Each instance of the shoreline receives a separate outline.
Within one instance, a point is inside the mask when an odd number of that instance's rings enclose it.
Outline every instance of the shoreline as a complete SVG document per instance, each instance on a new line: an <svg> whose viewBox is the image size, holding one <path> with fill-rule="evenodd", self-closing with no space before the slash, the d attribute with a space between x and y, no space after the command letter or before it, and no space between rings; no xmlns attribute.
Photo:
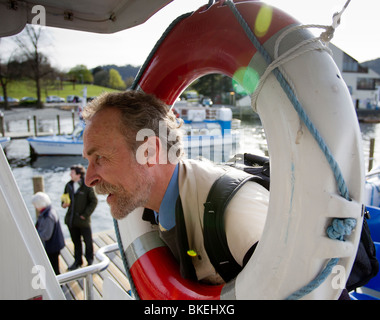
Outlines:
<svg viewBox="0 0 380 320"><path fill-rule="evenodd" d="M0 136L12 137L10 139L20 139L35 135L43 135L70 134L74 129L75 125L79 123L79 113L73 109L73 105L69 107L65 105L59 107L55 106L51 106L40 109L35 107L14 107L10 110L0 109Z"/></svg>
<svg viewBox="0 0 380 320"><path fill-rule="evenodd" d="M10 110L4 110L4 108L0 108L0 112L4 115L4 121L9 121L26 120L35 116L39 119L44 120L51 119L55 119L58 114L62 119L72 118L72 110L74 110L74 115L76 120L80 119L79 118L78 112L72 108L62 109L62 107L49 106L41 109L37 109L36 107L14 107Z"/></svg>

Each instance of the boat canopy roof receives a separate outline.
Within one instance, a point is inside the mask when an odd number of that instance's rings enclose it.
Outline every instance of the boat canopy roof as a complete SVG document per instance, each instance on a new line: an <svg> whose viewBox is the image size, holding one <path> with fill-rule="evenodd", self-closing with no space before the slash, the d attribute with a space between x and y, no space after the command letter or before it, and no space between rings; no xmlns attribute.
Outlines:
<svg viewBox="0 0 380 320"><path fill-rule="evenodd" d="M173 0L96 0L28 0L24 1L10 0L0 0L0 37L9 36L16 34L22 31L26 24L41 24L46 26L70 29L98 33L112 33L131 28L145 22L158 11Z"/></svg>

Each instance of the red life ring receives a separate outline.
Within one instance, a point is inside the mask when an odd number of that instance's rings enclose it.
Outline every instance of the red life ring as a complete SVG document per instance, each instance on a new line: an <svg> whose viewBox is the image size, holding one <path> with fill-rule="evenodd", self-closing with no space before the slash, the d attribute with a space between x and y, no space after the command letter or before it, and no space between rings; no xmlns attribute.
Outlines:
<svg viewBox="0 0 380 320"><path fill-rule="evenodd" d="M154 94L168 105L172 105L179 96L193 81L206 74L215 73L223 74L232 78L237 70L247 66L257 51L249 40L229 7L218 2L209 8L201 7L190 16L177 23L165 38L153 55L138 82L138 86L145 92ZM179 273L178 265L167 247L158 247L139 258L130 270L137 287L141 299L219 299L223 286L213 286L196 283L183 279ZM282 29L297 22L279 10L273 8L273 17L268 29L259 39L262 44ZM244 1L235 1L235 5L249 24L252 30L255 30L255 23L260 10L264 4L260 2ZM158 265L157 261L166 261Z"/></svg>
<svg viewBox="0 0 380 320"><path fill-rule="evenodd" d="M257 50L249 40L230 8L217 2L209 8L201 7L190 16L177 23L165 38L150 60L138 82L139 87L146 93L153 93L168 105L172 105L180 95L193 81L206 74L217 73L226 75L232 78L240 68L247 67ZM298 22L278 9L273 8L271 22L265 31L258 31L258 40L263 44L278 32L292 24ZM258 1L235 1L235 5L249 25L252 30L260 29L257 23L257 18L263 7L267 8L268 6Z"/></svg>
<svg viewBox="0 0 380 320"><path fill-rule="evenodd" d="M218 286L210 286L185 280L180 275L179 268L170 251L159 238L158 231L153 230L149 223L142 221L142 210L136 210L118 222L121 240L137 291L141 299L182 299L285 298L314 278L329 257L343 257L341 264L347 269L351 268L360 235L357 231L344 246L323 238L321 230L328 219L342 208L346 215L358 219L358 230L360 226L362 177L358 171L361 167L361 151L359 142L352 146L352 140L360 141L360 132L356 127L355 115L350 110L337 120L337 113L344 108L349 108L350 98L345 84L337 74L339 71L326 52L317 56L312 54L301 58L301 63L310 67L307 74L308 79L312 78L315 83L324 85L318 96L325 98L317 108L308 101L307 109L322 128L328 130L328 140L341 162L350 159L350 164L344 163L344 175L350 176L349 183L352 201L348 202L336 196L336 189L332 175L311 136L306 131L299 137L299 119L280 87L271 82L263 91L266 98L273 96L270 90L277 90L278 95L264 107L281 105L280 111L265 111L264 120L267 124L275 121L280 130L268 132L268 145L276 140L271 177L274 187L271 194L268 217L272 229L275 224L277 239L271 239L264 230L263 238L248 264L234 281ZM230 9L222 0L209 7L203 7L176 23L162 40L138 76L135 88L155 95L169 105L173 105L182 92L196 79L206 74L217 73L234 77L237 71L248 67L255 58L255 67L261 75L267 66L263 59L258 58L257 51ZM235 1L235 6L261 43L273 57L273 43L285 29L300 23L277 8L272 8L258 1ZM331 289L326 283L308 297L317 298L337 298L340 293L339 289ZM313 204L298 200L307 195L306 178L315 195L314 202L322 203L323 218ZM343 148L334 121L342 121L341 128L347 128L354 139L347 142ZM310 169L303 162L315 161L315 168L324 168L329 177L309 176ZM291 46L311 37L309 33L302 33ZM300 230L301 223L317 227L317 231ZM302 75L297 74L292 79L301 84L305 82ZM318 119L318 114L327 110L329 119ZM273 249L269 255L263 248L267 242ZM268 7L270 11L270 21L261 18L268 12ZM299 68L291 65L293 76ZM327 103L326 95L330 95L332 105ZM309 213L307 218L301 216L302 211ZM287 283L281 280L284 276L290 279ZM317 72L326 66L327 72ZM312 249L306 244L312 240ZM289 215L275 214L284 211ZM277 265L268 269L270 263ZM267 279L262 282L264 273ZM256 257L261 254L260 262ZM346 134L339 132L340 137ZM301 261L302 266L296 265Z"/></svg>

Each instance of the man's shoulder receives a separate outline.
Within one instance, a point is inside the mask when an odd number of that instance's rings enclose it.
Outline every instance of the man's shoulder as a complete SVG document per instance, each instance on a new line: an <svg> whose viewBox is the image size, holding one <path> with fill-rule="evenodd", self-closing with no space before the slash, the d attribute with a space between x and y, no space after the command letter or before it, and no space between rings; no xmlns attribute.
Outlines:
<svg viewBox="0 0 380 320"><path fill-rule="evenodd" d="M48 217L53 221L56 222L59 218L57 213L55 209L54 208L50 208L48 213Z"/></svg>
<svg viewBox="0 0 380 320"><path fill-rule="evenodd" d="M64 193L68 193L70 194L73 188L72 181L70 181L66 183L64 189Z"/></svg>
<svg viewBox="0 0 380 320"><path fill-rule="evenodd" d="M89 187L84 183L80 186L80 190L81 189L87 192L88 193L92 193L94 192L94 188L93 187Z"/></svg>
<svg viewBox="0 0 380 320"><path fill-rule="evenodd" d="M204 173L208 174L215 173L217 172L221 174L225 172L227 168L225 166L216 164L207 159L200 160L194 159L186 159L181 161L182 167L184 167L188 170L194 171L196 173Z"/></svg>

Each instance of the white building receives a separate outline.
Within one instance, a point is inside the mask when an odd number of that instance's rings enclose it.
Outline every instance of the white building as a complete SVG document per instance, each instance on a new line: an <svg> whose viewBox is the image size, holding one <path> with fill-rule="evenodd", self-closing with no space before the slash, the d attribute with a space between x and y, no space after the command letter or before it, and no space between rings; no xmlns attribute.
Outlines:
<svg viewBox="0 0 380 320"><path fill-rule="evenodd" d="M356 60L334 45L330 43L329 46L333 53L333 58L341 72L342 76L348 87L352 97L356 109L374 109L376 105L378 105L380 90L380 75L374 71L368 68L363 66Z"/></svg>

